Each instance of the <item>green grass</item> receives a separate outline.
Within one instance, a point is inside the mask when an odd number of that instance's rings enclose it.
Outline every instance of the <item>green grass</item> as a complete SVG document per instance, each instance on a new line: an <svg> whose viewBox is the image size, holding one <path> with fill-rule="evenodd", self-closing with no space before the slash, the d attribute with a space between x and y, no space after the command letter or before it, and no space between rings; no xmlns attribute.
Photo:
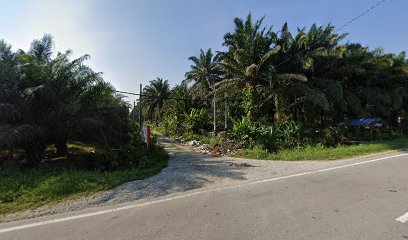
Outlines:
<svg viewBox="0 0 408 240"><path fill-rule="evenodd" d="M158 173L163 168L167 166L167 154L159 153L160 158L155 156L152 163L149 168L141 169L137 168L131 169L111 171L66 170L52 171L48 169L43 169L27 171L22 171L15 169L0 170L0 216L6 214L28 209L34 209L46 205L51 205L59 202L84 196L100 191L109 189L119 185L124 182L133 180L142 179Z"/></svg>
<svg viewBox="0 0 408 240"><path fill-rule="evenodd" d="M234 155L237 157L258 159L271 160L297 161L302 160L329 160L342 159L374 153L408 148L408 138L397 138L399 139L377 141L351 146L340 146L333 148L326 148L321 145L313 146L309 146L305 148L293 149L288 149L282 150L276 153L269 153L262 148L256 147L253 149L243 151Z"/></svg>

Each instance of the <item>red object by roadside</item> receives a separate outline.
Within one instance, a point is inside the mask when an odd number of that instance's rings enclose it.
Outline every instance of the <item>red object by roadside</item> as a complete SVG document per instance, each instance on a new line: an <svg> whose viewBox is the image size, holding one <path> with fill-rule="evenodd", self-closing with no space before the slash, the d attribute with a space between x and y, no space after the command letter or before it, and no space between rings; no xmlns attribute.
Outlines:
<svg viewBox="0 0 408 240"><path fill-rule="evenodd" d="M150 126L143 126L142 131L142 141L146 143L149 148L150 145L150 141L151 135Z"/></svg>

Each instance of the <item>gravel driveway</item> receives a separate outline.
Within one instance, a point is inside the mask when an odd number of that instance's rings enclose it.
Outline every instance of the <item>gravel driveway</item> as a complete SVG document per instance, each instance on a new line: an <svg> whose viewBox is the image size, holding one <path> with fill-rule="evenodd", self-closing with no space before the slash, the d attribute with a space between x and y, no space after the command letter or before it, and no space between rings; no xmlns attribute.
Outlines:
<svg viewBox="0 0 408 240"><path fill-rule="evenodd" d="M215 157L189 151L180 147L172 140L160 136L158 140L170 154L169 165L158 174L147 179L128 182L110 190L77 200L58 204L50 207L45 207L6 216L4 219L0 219L0 222L15 220L71 211L92 207L121 203L136 200L153 198L173 193L186 191L205 187L226 185L244 181L288 175L340 165L354 161L359 161L365 158L350 160L326 161L298 161L294 162L284 161L274 161L254 160L225 157Z"/></svg>

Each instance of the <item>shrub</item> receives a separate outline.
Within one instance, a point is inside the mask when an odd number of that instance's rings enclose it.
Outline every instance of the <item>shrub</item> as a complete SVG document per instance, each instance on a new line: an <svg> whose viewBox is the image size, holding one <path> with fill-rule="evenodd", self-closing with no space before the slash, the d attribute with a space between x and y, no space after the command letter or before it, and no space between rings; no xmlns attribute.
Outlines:
<svg viewBox="0 0 408 240"><path fill-rule="evenodd" d="M166 135L172 136L173 135L180 134L185 131L185 130L182 125L184 121L183 117L176 113L171 114L167 115L162 119L162 120L159 125L161 129L163 129L164 132L162 132Z"/></svg>
<svg viewBox="0 0 408 240"><path fill-rule="evenodd" d="M94 169L97 169L105 171L109 170L116 169L120 166L119 159L118 155L114 152L109 150L101 149L97 149L92 155L91 160L92 158L92 165Z"/></svg>
<svg viewBox="0 0 408 240"><path fill-rule="evenodd" d="M344 127L330 127L323 129L321 132L321 138L320 143L326 147L335 147L341 144L346 140L345 131Z"/></svg>
<svg viewBox="0 0 408 240"><path fill-rule="evenodd" d="M310 133L311 132L307 129L301 124L297 123L293 121L289 121L279 125L278 127L281 137L283 141L282 146L285 148L293 148L302 147L306 146L309 142L310 140L308 137Z"/></svg>
<svg viewBox="0 0 408 240"><path fill-rule="evenodd" d="M263 126L259 124L255 123L251 123L246 117L242 117L241 121L237 121L233 120L233 128L231 134L233 138L239 141L247 147L254 147L255 145L259 145L263 148L271 152L276 150L280 147L281 139L280 133L277 129L272 126Z"/></svg>
<svg viewBox="0 0 408 240"><path fill-rule="evenodd" d="M239 121L233 120L232 119L233 125L233 127L231 133L231 137L238 141L247 147L249 147L253 146L255 142L254 140L256 137L256 126L252 124L251 123L248 118L244 117Z"/></svg>
<svg viewBox="0 0 408 240"><path fill-rule="evenodd" d="M275 127L269 126L261 126L257 128L257 129L255 137L256 137L255 142L260 145L265 149L270 152L276 151L280 146L282 142L280 132Z"/></svg>
<svg viewBox="0 0 408 240"><path fill-rule="evenodd" d="M91 156L92 168L105 171L112 170L120 170L132 168L137 168L144 169L153 166L155 161L160 161L168 156L162 147L155 144L152 144L150 149L148 151L145 146L141 145L135 146L126 146L121 149L113 150L98 149Z"/></svg>
<svg viewBox="0 0 408 240"><path fill-rule="evenodd" d="M200 109L200 110L193 108L190 113L185 115L186 119L186 126L188 131L191 131L196 134L200 133L200 130L206 129L209 127L210 123L208 116L208 115L205 110L206 109Z"/></svg>
<svg viewBox="0 0 408 240"><path fill-rule="evenodd" d="M239 121L233 120L233 127L230 134L232 138L240 142L248 148L255 147L253 146L258 145L270 152L276 151L280 148L296 148L303 147L312 141L309 139L310 131L299 124L292 121L290 122L283 123L276 127L262 125L258 123L253 123L244 117Z"/></svg>

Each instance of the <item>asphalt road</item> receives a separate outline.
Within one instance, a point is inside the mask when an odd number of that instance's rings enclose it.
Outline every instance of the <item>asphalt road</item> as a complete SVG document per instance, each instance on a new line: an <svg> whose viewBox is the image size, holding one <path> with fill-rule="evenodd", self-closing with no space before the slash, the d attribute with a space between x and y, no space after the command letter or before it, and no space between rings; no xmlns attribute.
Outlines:
<svg viewBox="0 0 408 240"><path fill-rule="evenodd" d="M382 239L408 239L408 174L408 154L400 154L396 156L376 158L360 163L271 179L218 188L202 189L181 194L172 195L150 202L136 202L103 208L90 209L83 211L2 224L0 226L0 239L43 239L163 239L167 240L178 239L269 239L326 239Z"/></svg>

